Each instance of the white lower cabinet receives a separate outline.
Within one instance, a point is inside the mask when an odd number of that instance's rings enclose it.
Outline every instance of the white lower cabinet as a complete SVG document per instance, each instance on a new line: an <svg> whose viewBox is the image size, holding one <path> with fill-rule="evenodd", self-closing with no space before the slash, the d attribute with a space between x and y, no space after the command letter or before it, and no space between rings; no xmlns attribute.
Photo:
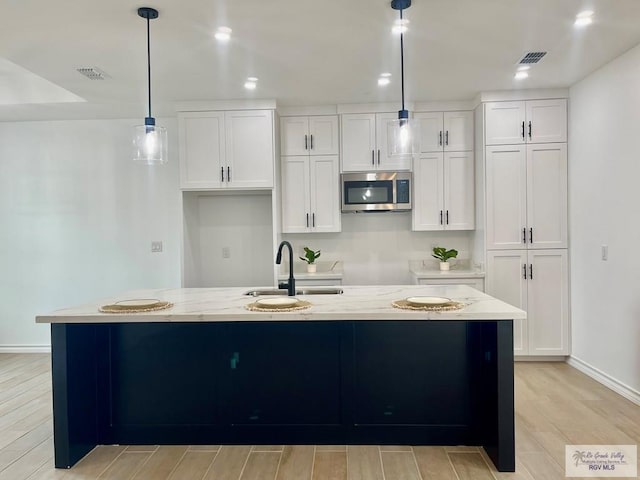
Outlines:
<svg viewBox="0 0 640 480"><path fill-rule="evenodd" d="M514 321L514 355L547 356L569 355L568 255L566 249L540 250L507 250L487 252L487 266L486 289L488 294L526 311L528 319Z"/></svg>
<svg viewBox="0 0 640 480"><path fill-rule="evenodd" d="M283 156L281 161L282 171L282 233L335 232L341 232L341 221L339 169L339 162L337 154L326 156Z"/></svg>
<svg viewBox="0 0 640 480"><path fill-rule="evenodd" d="M417 231L448 230L473 230L475 227L474 152L425 153L414 161L413 183L414 201L412 212L412 230Z"/></svg>

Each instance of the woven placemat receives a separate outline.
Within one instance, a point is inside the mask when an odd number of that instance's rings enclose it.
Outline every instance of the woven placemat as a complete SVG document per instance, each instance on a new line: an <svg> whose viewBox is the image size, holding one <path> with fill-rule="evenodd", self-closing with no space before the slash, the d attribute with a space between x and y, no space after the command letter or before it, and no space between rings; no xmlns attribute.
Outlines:
<svg viewBox="0 0 640 480"><path fill-rule="evenodd" d="M416 306L409 303L405 298L401 300L396 300L392 302L392 306L396 308L408 310L423 311L448 311L459 310L465 307L466 304L459 302L450 302L446 304L442 305L432 306L428 305L420 306Z"/></svg>
<svg viewBox="0 0 640 480"><path fill-rule="evenodd" d="M276 312L291 312L310 308L312 304L310 302L299 300L295 305L287 307L267 307L261 306L254 302L246 305L245 307L247 310L259 312L267 312L271 313Z"/></svg>
<svg viewBox="0 0 640 480"><path fill-rule="evenodd" d="M99 311L105 313L139 313L155 311L167 309L172 307L173 303L163 301L151 306L142 308L133 306L127 306L114 304L106 305L99 307Z"/></svg>

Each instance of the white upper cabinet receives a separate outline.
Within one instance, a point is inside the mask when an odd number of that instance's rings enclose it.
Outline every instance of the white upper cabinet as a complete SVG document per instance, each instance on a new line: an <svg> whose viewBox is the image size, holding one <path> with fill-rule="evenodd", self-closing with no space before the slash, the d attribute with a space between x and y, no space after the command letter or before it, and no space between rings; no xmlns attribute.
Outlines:
<svg viewBox="0 0 640 480"><path fill-rule="evenodd" d="M567 106L566 99L554 99L552 100L538 100L511 102L490 102L485 104L485 145L491 145L522 144L527 143L558 143L567 141Z"/></svg>
<svg viewBox="0 0 640 480"><path fill-rule="evenodd" d="M473 151L474 134L473 127L474 123L473 112L469 111L456 111L454 112L419 112L414 115L415 122L419 125L420 133L420 153L426 153L444 151Z"/></svg>
<svg viewBox="0 0 640 480"><path fill-rule="evenodd" d="M411 155L403 156L391 156L389 152L388 137L388 123L397 119L397 113L384 113L380 114L342 114L341 119L341 155L343 172L381 170L411 170Z"/></svg>
<svg viewBox="0 0 640 480"><path fill-rule="evenodd" d="M415 160L413 177L414 189L414 205L412 211L412 230L417 231L446 230L473 230L475 226L475 209L474 156L472 152L423 153Z"/></svg>
<svg viewBox="0 0 640 480"><path fill-rule="evenodd" d="M282 168L282 233L340 232L341 228L339 178L339 163L337 155L327 156L283 156L281 160Z"/></svg>
<svg viewBox="0 0 640 480"><path fill-rule="evenodd" d="M210 112L184 112L178 114L180 153L180 185L182 189L188 190L273 188L274 182L274 145L273 112L269 110L252 111Z"/></svg>
<svg viewBox="0 0 640 480"><path fill-rule="evenodd" d="M335 115L330 116L313 116L281 117L281 154L285 156L294 155L337 155L339 151L338 117Z"/></svg>
<svg viewBox="0 0 640 480"><path fill-rule="evenodd" d="M519 249L564 248L568 247L567 228L567 154L566 144L551 144L495 146L486 148L487 245L487 249Z"/></svg>

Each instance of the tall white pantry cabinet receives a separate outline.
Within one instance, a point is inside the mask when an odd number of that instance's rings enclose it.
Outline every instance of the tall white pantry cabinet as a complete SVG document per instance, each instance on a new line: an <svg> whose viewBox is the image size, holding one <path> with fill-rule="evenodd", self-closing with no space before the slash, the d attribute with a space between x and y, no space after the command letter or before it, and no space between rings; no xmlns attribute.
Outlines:
<svg viewBox="0 0 640 480"><path fill-rule="evenodd" d="M489 102L484 104L485 229L487 293L527 311L527 320L514 321L514 353L518 356L563 356L569 354L569 318L567 198L567 99L546 99L514 102Z"/></svg>

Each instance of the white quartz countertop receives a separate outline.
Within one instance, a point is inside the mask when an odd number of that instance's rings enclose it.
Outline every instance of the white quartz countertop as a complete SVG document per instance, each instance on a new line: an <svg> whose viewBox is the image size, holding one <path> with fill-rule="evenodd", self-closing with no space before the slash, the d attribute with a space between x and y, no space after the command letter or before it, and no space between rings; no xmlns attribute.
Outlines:
<svg viewBox="0 0 640 480"><path fill-rule="evenodd" d="M497 320L526 318L526 312L467 286L460 285L413 286L402 285L398 286L343 286L343 295L297 295L299 299L309 301L312 305L309 309L290 312L256 312L247 310L245 306L257 299L243 294L254 289L245 287L221 288L159 289L130 291L118 296L88 304L59 310L49 314L36 316L36 322L40 323L187 322L239 321L360 320ZM461 310L436 312L432 311L417 311L397 309L391 305L392 301L406 298L411 296L434 296L445 297L466 304ZM128 299L158 299L175 304L169 309L152 312L117 314L102 313L98 310L100 306Z"/></svg>

